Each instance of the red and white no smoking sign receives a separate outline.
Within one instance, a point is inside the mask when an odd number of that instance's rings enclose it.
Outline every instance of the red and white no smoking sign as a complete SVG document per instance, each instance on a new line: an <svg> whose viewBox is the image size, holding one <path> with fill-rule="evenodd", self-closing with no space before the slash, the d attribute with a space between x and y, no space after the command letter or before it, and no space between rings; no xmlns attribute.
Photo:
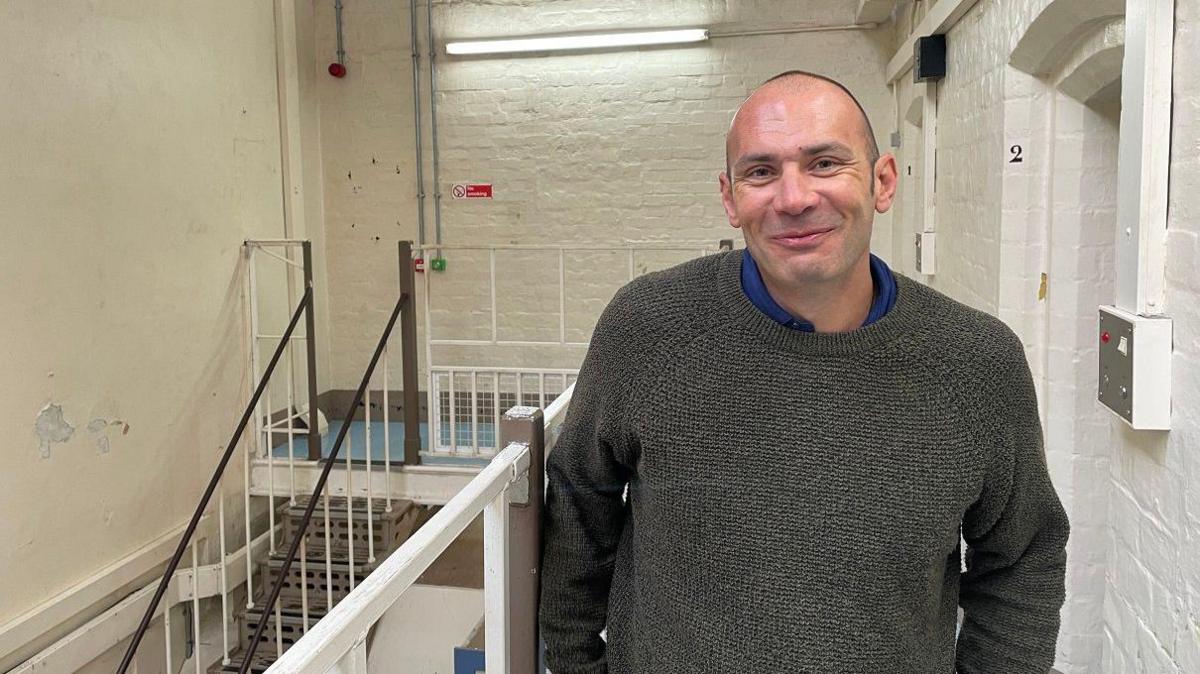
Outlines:
<svg viewBox="0 0 1200 674"><path fill-rule="evenodd" d="M454 184L452 188L452 194L455 199L476 199L480 198L493 199L493 184Z"/></svg>

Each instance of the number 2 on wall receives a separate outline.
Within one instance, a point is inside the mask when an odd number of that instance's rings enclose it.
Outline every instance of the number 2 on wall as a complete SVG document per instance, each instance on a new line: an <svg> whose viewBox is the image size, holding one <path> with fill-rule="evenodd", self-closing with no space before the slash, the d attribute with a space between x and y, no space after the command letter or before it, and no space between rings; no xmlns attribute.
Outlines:
<svg viewBox="0 0 1200 674"><path fill-rule="evenodd" d="M1012 156L1009 160L1009 163L1023 163L1023 157L1022 155L1023 149L1021 145L1017 144L1010 147L1009 151Z"/></svg>

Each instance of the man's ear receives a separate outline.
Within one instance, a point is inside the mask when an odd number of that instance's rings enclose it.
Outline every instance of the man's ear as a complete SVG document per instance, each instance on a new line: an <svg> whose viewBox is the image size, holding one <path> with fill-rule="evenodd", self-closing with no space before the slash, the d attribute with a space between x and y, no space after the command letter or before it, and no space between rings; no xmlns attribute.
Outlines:
<svg viewBox="0 0 1200 674"><path fill-rule="evenodd" d="M898 172L895 156L889 153L883 156L876 162L872 178L874 182L875 192L875 210L879 213L884 213L889 210L894 200L898 183Z"/></svg>
<svg viewBox="0 0 1200 674"><path fill-rule="evenodd" d="M726 172L722 171L718 175L723 206L727 215L730 225L735 228L740 228L737 218L732 183L729 176Z"/></svg>

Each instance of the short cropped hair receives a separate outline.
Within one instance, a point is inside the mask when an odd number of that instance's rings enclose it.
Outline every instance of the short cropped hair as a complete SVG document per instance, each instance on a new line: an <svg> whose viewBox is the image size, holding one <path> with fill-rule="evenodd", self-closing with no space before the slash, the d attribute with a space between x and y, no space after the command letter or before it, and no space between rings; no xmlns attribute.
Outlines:
<svg viewBox="0 0 1200 674"><path fill-rule="evenodd" d="M862 116L866 136L864 140L868 151L869 162L873 167L881 155L869 117L856 96L845 86L839 82L829 77L803 70L789 70L778 74L766 80L749 95L747 99L764 86L778 80L797 78L816 80L831 84L841 90L852 100ZM727 152L726 161L726 175L732 180L729 157Z"/></svg>

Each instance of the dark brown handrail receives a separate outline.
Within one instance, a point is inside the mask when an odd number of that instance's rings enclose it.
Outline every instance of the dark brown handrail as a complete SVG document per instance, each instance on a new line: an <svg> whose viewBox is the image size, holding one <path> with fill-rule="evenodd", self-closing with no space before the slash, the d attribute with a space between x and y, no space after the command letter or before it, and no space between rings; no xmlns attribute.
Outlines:
<svg viewBox="0 0 1200 674"><path fill-rule="evenodd" d="M263 618L259 621L254 633L248 644L238 674L247 673L268 621L267 617L273 610L286 579L310 524L313 513L332 469L336 462L340 448L350 428L355 411L362 402L376 366L386 346L401 310L410 299L410 295L402 291L348 410L347 414L306 507L302 520L296 528L297 535L293 537L287 555L263 606ZM347 493L347 500L353 496Z"/></svg>
<svg viewBox="0 0 1200 674"><path fill-rule="evenodd" d="M267 385L271 376L301 317L306 311L311 313L312 301L312 288L310 284L306 289L262 377L259 382L225 451L191 519L148 607L129 645L116 674L125 674L148 627L157 606L164 595L186 549L236 447Z"/></svg>

